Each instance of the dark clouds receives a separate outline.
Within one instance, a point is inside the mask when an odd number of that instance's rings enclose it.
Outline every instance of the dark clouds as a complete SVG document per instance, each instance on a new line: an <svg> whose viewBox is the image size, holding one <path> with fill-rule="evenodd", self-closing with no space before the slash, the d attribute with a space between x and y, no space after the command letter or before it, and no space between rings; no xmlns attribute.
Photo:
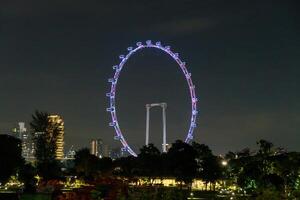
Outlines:
<svg viewBox="0 0 300 200"><path fill-rule="evenodd" d="M300 110L299 77L299 18L297 1L223 1L219 0L205 1L150 1L146 0L112 1L29 1L0 1L0 132L7 132L16 121L29 121L31 114L36 108L63 115L67 129L66 139L67 145L86 146L91 138L100 137L113 146L118 144L112 141L113 130L107 126L110 119L105 109L108 104L105 94L109 88L106 82L112 74L111 66L118 62L118 55L126 52L126 47L134 45L136 41L149 39L161 41L180 53L182 59L187 62L195 83L201 112L198 127L195 132L197 140L208 144L217 152L239 149L246 146L253 146L258 138L270 139L276 144L295 150L299 150L299 114ZM184 136L189 115L189 100L186 95L187 89L182 74L172 60L158 51L145 52L135 55L127 65L120 79L118 104L120 123L130 143L140 146L144 138L144 104L153 101L168 100L168 130L170 141ZM157 146L161 141L160 114L158 110L153 112L152 136Z"/></svg>

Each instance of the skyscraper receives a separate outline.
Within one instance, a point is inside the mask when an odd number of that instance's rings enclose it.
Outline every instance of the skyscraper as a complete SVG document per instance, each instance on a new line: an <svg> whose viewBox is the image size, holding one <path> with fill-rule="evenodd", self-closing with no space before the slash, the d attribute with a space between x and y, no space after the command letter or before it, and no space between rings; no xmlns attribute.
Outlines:
<svg viewBox="0 0 300 200"><path fill-rule="evenodd" d="M100 139L93 139L90 144L91 144L90 152L91 154L101 158L104 156L103 153L103 141Z"/></svg>
<svg viewBox="0 0 300 200"><path fill-rule="evenodd" d="M26 129L25 124L24 122L19 122L18 125L19 126L12 131L16 134L18 134L15 136L21 140L22 150L22 156L27 160L32 156L31 153L31 141L29 136L30 136Z"/></svg>
<svg viewBox="0 0 300 200"><path fill-rule="evenodd" d="M107 145L103 145L103 157L112 157L110 155L111 153L108 145L106 144Z"/></svg>
<svg viewBox="0 0 300 200"><path fill-rule="evenodd" d="M63 159L64 157L64 122L61 116L57 115L49 115L48 118L50 125L47 131L52 137L54 133L54 131L58 131L56 133L56 159ZM55 129L57 130L54 130Z"/></svg>

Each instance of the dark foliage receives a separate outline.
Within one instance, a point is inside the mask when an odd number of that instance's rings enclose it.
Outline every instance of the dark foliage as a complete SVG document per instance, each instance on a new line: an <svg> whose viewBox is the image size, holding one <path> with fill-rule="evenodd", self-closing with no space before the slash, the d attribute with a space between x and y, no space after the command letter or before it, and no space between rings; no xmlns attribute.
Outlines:
<svg viewBox="0 0 300 200"><path fill-rule="evenodd" d="M34 178L36 174L36 170L31 164L27 163L20 168L19 173L19 177L22 182L24 182L24 192L29 193L34 193L36 189L36 179Z"/></svg>
<svg viewBox="0 0 300 200"><path fill-rule="evenodd" d="M167 154L167 158L169 165L169 169L171 173L176 179L178 181L187 183L191 183L194 178L195 178L197 169L196 157L197 153L196 152L192 146L179 140L178 140L174 143L173 143Z"/></svg>
<svg viewBox="0 0 300 200"><path fill-rule="evenodd" d="M138 174L138 169L137 158L136 158L132 156L127 156L129 157L122 157L114 161L114 163L115 171L114 171L116 175L124 176L128 178L132 178Z"/></svg>
<svg viewBox="0 0 300 200"><path fill-rule="evenodd" d="M76 174L79 176L90 180L97 175L99 160L100 159L90 153L89 149L85 148L78 150L76 153L74 162Z"/></svg>
<svg viewBox="0 0 300 200"><path fill-rule="evenodd" d="M258 147L258 151L255 153L250 153L244 154L236 153L235 156L231 156L235 153L230 152L226 155L229 160L229 164L227 174L228 179L236 180L236 183L241 187L245 189L249 192L260 192L261 190L270 191L276 190L278 192L285 193L295 190L297 184L296 183L298 179L300 167L300 154L295 152L286 152L279 148L275 149L273 144L271 142L264 140L259 140L257 143Z"/></svg>
<svg viewBox="0 0 300 200"><path fill-rule="evenodd" d="M32 116L32 122L31 120L30 125L32 132L32 137L34 138L35 146L35 152L37 171L38 174L43 177L44 180L56 179L61 177L62 174L60 162L56 160L56 150L57 148L56 143L58 132L58 125L56 124L50 123L48 118L49 114L46 112L36 111Z"/></svg>
<svg viewBox="0 0 300 200"><path fill-rule="evenodd" d="M222 171L223 169L221 165L220 166L221 161L219 157L214 156L211 150L207 145L194 142L193 142L192 146L196 152L197 170L197 172L196 177L201 178L204 182L205 180L206 186L209 182L214 184L215 186L216 181L221 179L223 174Z"/></svg>
<svg viewBox="0 0 300 200"><path fill-rule="evenodd" d="M18 139L9 135L0 135L0 156L1 160L0 169L0 182L3 183L7 181L11 175L15 175L17 171L24 163L24 161L21 155L21 141Z"/></svg>
<svg viewBox="0 0 300 200"><path fill-rule="evenodd" d="M147 145L149 146L144 146L144 147L140 149L140 154L139 154L137 159L138 167L138 175L148 177L149 179L152 178L159 177L161 172L162 166L161 154L159 150L152 144Z"/></svg>

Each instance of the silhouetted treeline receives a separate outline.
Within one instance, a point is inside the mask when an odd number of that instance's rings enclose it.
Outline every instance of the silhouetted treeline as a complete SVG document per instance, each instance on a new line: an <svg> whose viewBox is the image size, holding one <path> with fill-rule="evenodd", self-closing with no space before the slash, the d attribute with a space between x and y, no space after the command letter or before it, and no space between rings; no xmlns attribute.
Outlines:
<svg viewBox="0 0 300 200"><path fill-rule="evenodd" d="M271 142L261 140L257 142L258 147L255 151L246 148L238 152L229 152L224 156L215 156L207 145L194 142L190 144L177 140L171 147L167 153L162 153L152 144L142 147L137 157L130 156L120 158L114 161L109 158L99 158L90 154L89 149L82 149L76 152L75 161L68 161L74 163L68 166L64 166L64 171L59 168L53 168L49 165L43 172L46 180L55 179L62 179L66 176L72 175L82 179L92 181L102 177L123 177L130 181L134 181L141 177L145 178L150 185L154 179L169 178L174 178L182 184L189 184L195 179L201 179L206 183L211 183L212 189L217 182L222 183L226 182L226 185L237 185L245 190L249 193L256 193L267 188L282 192L287 195L294 191L300 191L300 154L297 152L289 152L285 151L281 148L275 148ZM20 140L8 135L0 135L0 152L1 158L0 173L0 177L2 184L6 182L10 176L18 174L19 179L25 183L25 188L29 191L34 191L36 181L33 177L40 172L37 162L33 165L25 162L21 155L21 149ZM52 162L45 161L44 166Z"/></svg>
<svg viewBox="0 0 300 200"><path fill-rule="evenodd" d="M142 147L137 157L129 156L113 160L109 158L99 158L90 154L90 150L85 148L76 152L75 159L64 164L55 159L56 138L55 133L47 134L48 121L46 112L42 112L36 111L32 117L31 128L32 133L39 132L45 133L35 138L36 146L36 162L27 164L21 155L21 141L9 135L0 135L0 182L4 185L11 176L15 176L21 181L25 183L25 191L34 192L37 180L33 177L39 175L43 181L63 179L67 176L76 176L87 181L92 181L102 177L122 177L132 182L137 181L139 177L143 177L150 185L154 179L171 178L175 178L181 185L185 184L189 186L193 179L200 179L214 191L217 182L224 186L236 185L249 193L257 194L268 189L274 190L285 195L285 198L296 191L300 191L300 153L296 152L288 152L281 148L275 147L271 142L264 140L257 141L257 149L253 150L246 148L238 152L229 152L224 156L215 156L207 145L195 142L188 144L182 141L178 140L173 143L167 153L162 153L152 144Z"/></svg>
<svg viewBox="0 0 300 200"><path fill-rule="evenodd" d="M114 161L99 159L99 163L94 161L98 159L91 155L90 156L88 150L80 150L75 160L75 170L78 176L95 177L95 174L108 174L123 177L134 182L139 177L145 177L150 185L154 179L167 178L165 177L174 178L181 183L189 184L194 179L202 179L206 184L211 183L209 189L214 189L215 183L230 185L237 185L249 193L256 193L268 189L279 191L287 194L300 189L300 153L296 152L289 152L285 151L281 148L275 148L272 143L265 140L261 140L257 142L258 148L251 151L248 147L238 152L229 152L224 156L215 156L207 145L194 142L190 145L179 140L174 143L167 153L162 153L152 144L142 147L137 157L130 156L120 158ZM85 152L85 156L78 156ZM102 169L99 168L102 164Z"/></svg>

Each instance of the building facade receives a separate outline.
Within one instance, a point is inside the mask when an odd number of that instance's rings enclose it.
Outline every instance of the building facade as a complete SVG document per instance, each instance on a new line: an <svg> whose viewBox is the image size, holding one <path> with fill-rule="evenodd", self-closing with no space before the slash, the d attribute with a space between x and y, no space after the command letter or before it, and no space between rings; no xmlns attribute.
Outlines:
<svg viewBox="0 0 300 200"><path fill-rule="evenodd" d="M32 140L29 133L28 133L24 122L19 122L17 128L14 128L13 131L15 135L15 137L19 138L21 141L22 156L23 156L25 160L28 160L33 156L31 152L32 152L31 150L32 144Z"/></svg>
<svg viewBox="0 0 300 200"><path fill-rule="evenodd" d="M93 139L92 141L91 139L90 146L91 144L90 152L91 154L96 156L100 158L104 157L103 150L104 150L103 147L103 141L100 139Z"/></svg>
<svg viewBox="0 0 300 200"><path fill-rule="evenodd" d="M47 131L50 136L53 137L55 132L56 142L56 159L60 160L64 158L64 133L65 135L64 126L64 122L61 116L57 115L49 115L48 118L49 122L49 126Z"/></svg>

